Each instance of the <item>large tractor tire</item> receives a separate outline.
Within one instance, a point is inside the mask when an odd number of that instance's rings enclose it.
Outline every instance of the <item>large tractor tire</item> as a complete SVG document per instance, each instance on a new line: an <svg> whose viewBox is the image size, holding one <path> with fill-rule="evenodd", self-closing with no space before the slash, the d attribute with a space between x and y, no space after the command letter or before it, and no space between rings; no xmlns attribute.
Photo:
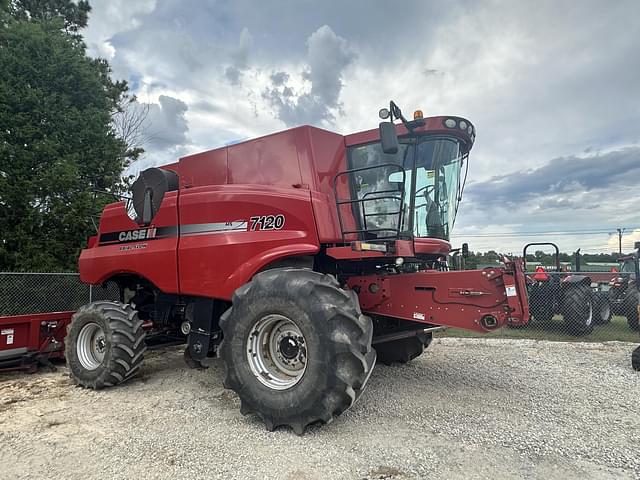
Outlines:
<svg viewBox="0 0 640 480"><path fill-rule="evenodd" d="M594 324L599 325L608 324L611 320L613 315L610 301L607 292L595 292L593 295L593 304Z"/></svg>
<svg viewBox="0 0 640 480"><path fill-rule="evenodd" d="M565 322L568 328L568 333L578 336L586 335L592 332L594 321L594 312L591 288L585 283L576 283L567 285L564 290L561 304L562 314Z"/></svg>
<svg viewBox="0 0 640 480"><path fill-rule="evenodd" d="M627 321L629 328L636 331L640 329L638 306L640 299L640 292L633 286L629 286L630 291L628 291L623 303L623 310L621 314L627 317Z"/></svg>
<svg viewBox="0 0 640 480"><path fill-rule="evenodd" d="M640 346L633 351L632 356L632 368L637 371L640 371Z"/></svg>
<svg viewBox="0 0 640 480"><path fill-rule="evenodd" d="M355 293L343 290L333 277L306 269L278 268L261 272L234 293L232 307L221 316L220 325L223 331L223 341L219 349L226 368L224 386L236 392L241 399L241 414L257 414L264 422L269 432L279 426L289 426L300 436L307 426L316 422L328 422L352 406L363 391L375 364L376 354L371 345L373 330L371 318L362 315Z"/></svg>
<svg viewBox="0 0 640 480"><path fill-rule="evenodd" d="M377 353L377 361L387 365L391 365L397 363L404 364L420 356L424 351L432 342L432 333L421 333L416 336L395 340L374 345Z"/></svg>
<svg viewBox="0 0 640 480"><path fill-rule="evenodd" d="M98 301L83 306L73 315L65 340L65 354L71 377L75 383L85 388L100 389L121 383L133 377L141 367L145 350L145 332L142 327L143 321L138 319L137 313L131 306L111 301Z"/></svg>

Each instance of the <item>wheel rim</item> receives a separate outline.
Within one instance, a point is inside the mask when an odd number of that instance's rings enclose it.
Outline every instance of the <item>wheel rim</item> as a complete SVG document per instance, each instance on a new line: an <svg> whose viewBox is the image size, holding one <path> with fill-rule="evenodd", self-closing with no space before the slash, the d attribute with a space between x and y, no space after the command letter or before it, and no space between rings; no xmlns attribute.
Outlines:
<svg viewBox="0 0 640 480"><path fill-rule="evenodd" d="M103 362L106 350L106 343L104 331L97 323L87 323L81 330L76 343L76 347L78 359L82 366L88 370L96 370Z"/></svg>
<svg viewBox="0 0 640 480"><path fill-rule="evenodd" d="M254 376L264 385L274 390L285 390L292 387L300 381L306 371L307 361L307 354L306 341L300 329L291 319L279 314L270 314L260 319L253 327L247 339L246 346L246 352L249 365Z"/></svg>

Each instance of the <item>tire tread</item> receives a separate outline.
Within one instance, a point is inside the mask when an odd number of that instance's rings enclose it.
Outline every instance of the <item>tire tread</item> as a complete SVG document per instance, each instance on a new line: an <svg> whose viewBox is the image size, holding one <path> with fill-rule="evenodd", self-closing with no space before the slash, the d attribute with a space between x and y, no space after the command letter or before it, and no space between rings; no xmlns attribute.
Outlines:
<svg viewBox="0 0 640 480"><path fill-rule="evenodd" d="M131 306L112 301L97 301L80 307L72 317L72 321L67 328L67 335L65 339L65 348L68 353L75 347L77 333L74 328L74 324L82 319L84 315L90 315L97 318L111 343L110 356L107 357L98 376L94 378L82 371L82 367L71 363L67 357L71 378L76 384L85 388L100 389L116 385L125 381L132 377L139 371L144 359L146 348L145 339L146 333L142 326L144 322L136 317L137 313Z"/></svg>
<svg viewBox="0 0 640 480"><path fill-rule="evenodd" d="M361 395L376 361L376 354L371 345L373 325L370 319L362 314L355 293L341 289L334 277L307 269L279 268L264 271L258 274L248 283L237 289L233 295L233 305L220 318L219 323L224 333L220 349L221 355L225 360L225 371L224 386L236 392L241 399L241 414L258 414L269 431L283 425L292 428L296 434L301 435L309 425L318 422L327 423L353 405ZM262 411L259 399L251 398L238 376L229 345L229 340L236 320L234 314L238 305L251 303L254 296L265 292L276 295L281 291L286 292L295 291L299 298L304 298L306 304L321 311L326 320L325 325L334 349L344 368L340 368L323 400L300 411Z"/></svg>

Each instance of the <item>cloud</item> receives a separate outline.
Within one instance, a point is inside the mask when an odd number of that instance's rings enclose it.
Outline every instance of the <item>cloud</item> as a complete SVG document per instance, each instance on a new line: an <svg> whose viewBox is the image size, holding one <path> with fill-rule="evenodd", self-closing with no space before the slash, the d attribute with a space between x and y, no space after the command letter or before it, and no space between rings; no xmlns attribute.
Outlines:
<svg viewBox="0 0 640 480"><path fill-rule="evenodd" d="M239 85L241 81L243 72L247 69L250 50L253 40L251 35L247 28L243 28L241 32L238 48L231 56L232 60L232 64L225 68L225 75L232 85Z"/></svg>
<svg viewBox="0 0 640 480"><path fill-rule="evenodd" d="M188 140L187 134L188 130L188 125L185 116L188 109L187 104L180 100L166 95L159 96L159 103L150 103L147 119L146 118L147 129L150 133L150 140L147 149L153 151L184 145Z"/></svg>
<svg viewBox="0 0 640 480"><path fill-rule="evenodd" d="M107 1L91 2L91 12L89 18L89 28L82 32L90 54L104 58L111 59L116 55L116 51L111 42L111 37L117 32L122 32L134 29L140 25L139 17L152 12L156 6L156 0L141 0L134 2L127 0L111 0Z"/></svg>
<svg viewBox="0 0 640 480"><path fill-rule="evenodd" d="M289 79L289 75L285 72L274 72L270 77L273 86L277 87L281 87L285 86L285 85Z"/></svg>
<svg viewBox="0 0 640 480"><path fill-rule="evenodd" d="M637 213L640 202L636 181L640 176L640 145L631 145L599 153L591 152L556 158L542 166L498 176L469 185L465 191L454 233L454 242L471 241L475 250L498 249L504 251L519 252L525 243L536 241L553 241L566 251L582 248L586 252L614 251L611 246L613 241L617 244L616 228L627 227L629 232L640 224ZM631 250L633 241L623 239L623 250ZM505 231L516 235L504 235Z"/></svg>
<svg viewBox="0 0 640 480"><path fill-rule="evenodd" d="M263 93L263 98L267 99L275 109L277 117L289 126L308 123L315 124L333 120L335 113L341 106L339 99L342 83L343 73L347 66L353 62L355 55L345 39L335 34L329 26L324 25L311 34L307 41L307 63L301 77L310 84L310 88L305 93L297 93L292 86L288 85L289 74L282 71L273 73L270 77L272 82L270 87L266 88Z"/></svg>
<svg viewBox="0 0 640 480"><path fill-rule="evenodd" d="M129 166L125 172L125 176L131 176L136 177L139 172L149 167L172 163L182 156L188 154L190 141L188 123L185 116L188 111L188 105L180 99L165 95L160 95L157 103L132 103L129 107L143 113L138 115L132 112L132 118L141 118L140 130L133 139L135 145L144 148L144 152L140 158Z"/></svg>
<svg viewBox="0 0 640 480"><path fill-rule="evenodd" d="M639 178L633 155L640 144L640 71L640 44L637 40L636 0L622 0L609 5L596 0L560 4L551 0L541 0L533 10L526 4L501 0L453 0L444 8L436 2L410 0L402 4L364 0L307 2L303 8L291 8L288 1L257 2L246 0L142 0L131 7L123 0L95 3L86 38L91 50L109 58L116 77L130 80L140 100L157 104L161 114L160 95L186 103L182 124L165 138L174 147L155 146L144 161L166 163L181 155L219 146L240 138L252 138L306 122L345 134L376 127L378 109L393 99L407 112L419 108L427 115L459 115L469 118L478 129L478 137L470 156L469 185L453 232L464 242L464 234L605 227L605 233L591 236L563 236L555 239L565 245L607 249L608 227L638 226L637 208L640 194L631 179ZM489 248L519 248L522 239L496 238L480 240Z"/></svg>
<svg viewBox="0 0 640 480"><path fill-rule="evenodd" d="M616 189L637 185L640 174L640 146L630 146L619 150L583 157L573 156L559 157L540 167L527 170L521 170L504 175L495 176L486 181L470 184L466 191L471 201L480 202L486 205L499 204L510 206L521 205L526 202L544 208L585 208L570 198L572 195L585 193L595 189L612 191Z"/></svg>
<svg viewBox="0 0 640 480"><path fill-rule="evenodd" d="M640 229L634 229L630 230L626 229L622 234L622 247L623 253L626 252L631 253L634 249L636 242L640 242ZM614 252L619 251L619 238L617 234L612 234L609 239L608 244L609 251Z"/></svg>

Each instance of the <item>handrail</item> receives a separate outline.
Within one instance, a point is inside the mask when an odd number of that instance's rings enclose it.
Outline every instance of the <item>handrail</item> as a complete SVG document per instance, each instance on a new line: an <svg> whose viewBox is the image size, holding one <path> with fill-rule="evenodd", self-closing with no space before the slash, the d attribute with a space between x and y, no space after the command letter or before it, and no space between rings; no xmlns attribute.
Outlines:
<svg viewBox="0 0 640 480"><path fill-rule="evenodd" d="M346 242L346 236L350 234L357 234L383 232L394 232L387 236L376 238L380 240L385 239L396 238L400 237L402 215L404 211L404 206L406 175L406 171L402 166L395 163L386 163L371 166L349 169L338 173L333 180L334 195L336 200L340 228L343 242ZM361 198L351 198L347 200L341 199L338 195L338 179L343 176L350 175L359 172L389 167L393 168L402 173L401 190L385 190L368 192ZM362 217L363 228L352 230L345 230L344 222L342 212L340 206L349 204L353 206L357 204L361 207L358 210ZM366 214L365 203L385 199L400 199L400 204L398 212L389 212L381 214ZM397 228L368 228L366 221L367 217L376 216L381 215L398 215ZM374 198L365 198L371 194L381 195L387 193L396 193L397 195L389 196L391 195L378 196Z"/></svg>

